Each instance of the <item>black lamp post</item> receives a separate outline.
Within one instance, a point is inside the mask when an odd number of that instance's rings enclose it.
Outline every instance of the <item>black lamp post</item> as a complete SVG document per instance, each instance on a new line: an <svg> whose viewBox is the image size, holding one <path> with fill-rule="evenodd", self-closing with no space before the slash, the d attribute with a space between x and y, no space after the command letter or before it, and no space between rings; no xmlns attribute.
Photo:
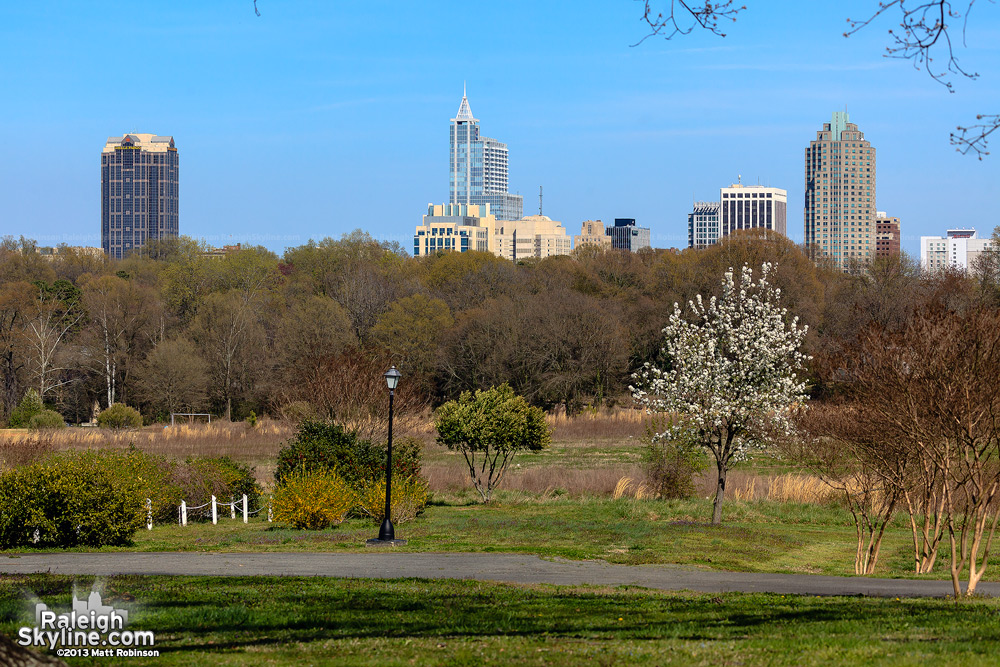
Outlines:
<svg viewBox="0 0 1000 667"><path fill-rule="evenodd" d="M391 486L392 464L392 437L394 392L402 375L393 365L384 375L389 391L389 414L387 448L386 483L385 508L385 517L380 529L378 538L366 541L371 546L406 544L406 540L397 540L394 536L394 529L391 519Z"/></svg>

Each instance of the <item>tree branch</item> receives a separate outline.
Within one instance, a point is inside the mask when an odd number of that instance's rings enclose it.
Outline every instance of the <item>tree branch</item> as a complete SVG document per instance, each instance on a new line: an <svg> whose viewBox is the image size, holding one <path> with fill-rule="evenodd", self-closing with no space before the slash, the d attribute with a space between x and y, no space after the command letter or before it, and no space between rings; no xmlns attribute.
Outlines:
<svg viewBox="0 0 1000 667"><path fill-rule="evenodd" d="M899 30L888 30L894 42L886 48L885 57L911 60L915 68L925 70L933 79L947 88L950 92L954 92L953 85L949 79L952 74L972 79L978 78L978 73L966 71L959 63L952 38L950 21L962 20L961 37L964 46L968 17L976 0L961 0L969 2L963 13L953 9L951 0L926 0L922 1L890 0L880 2L877 10L865 20L846 19L851 29L844 33L845 38L851 36L893 8L897 8L900 13ZM946 58L946 66L941 69L934 68L934 62L939 52Z"/></svg>
<svg viewBox="0 0 1000 667"><path fill-rule="evenodd" d="M950 138L951 144L957 147L957 151L963 154L973 152L978 155L978 159L982 160L983 156L989 154L988 148L988 137L1000 127L1000 114L978 114L975 120L983 122L965 127L959 125L956 132L951 133Z"/></svg>
<svg viewBox="0 0 1000 667"><path fill-rule="evenodd" d="M676 35L688 35L697 26L723 38L727 35L720 29L719 21L724 20L731 20L735 22L737 13L746 9L746 6L734 7L734 0L726 0L714 3L706 0L703 5L694 5L684 0L670 0L669 10L666 14L653 10L654 0L642 0L645 6L642 20L649 26L650 32L632 46L637 46L650 37L659 36L669 40ZM693 20L689 23L684 19L688 18Z"/></svg>

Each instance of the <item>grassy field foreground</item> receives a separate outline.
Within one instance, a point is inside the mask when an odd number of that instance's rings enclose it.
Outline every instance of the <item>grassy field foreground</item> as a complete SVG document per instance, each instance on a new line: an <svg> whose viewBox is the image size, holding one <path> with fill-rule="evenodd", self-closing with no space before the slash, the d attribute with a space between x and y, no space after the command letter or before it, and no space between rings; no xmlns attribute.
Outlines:
<svg viewBox="0 0 1000 667"><path fill-rule="evenodd" d="M496 504L480 505L471 494L440 496L415 520L398 525L395 534L409 541L397 551L436 552L511 552L572 559L599 559L622 564L680 564L739 571L853 575L854 528L846 511L835 505L798 504L763 500L727 502L724 525L715 528L707 524L712 502L704 499L676 501L540 496L502 491ZM217 524L157 525L152 531L138 530L133 547L99 549L103 551L204 551L235 552L318 551L364 551L366 539L376 536L379 528L373 522L353 519L323 531L302 531L257 518L246 524L225 516ZM886 535L877 576L912 577L910 533L900 517ZM944 552L931 578L948 578Z"/></svg>
<svg viewBox="0 0 1000 667"><path fill-rule="evenodd" d="M131 665L322 664L351 665L561 665L726 664L731 665L934 664L993 665L1000 646L1000 602L993 600L952 601L801 597L753 594L698 595L665 593L633 588L517 586L476 582L408 580L389 581L277 578L112 577L99 582L106 603L130 609L130 629L153 630L161 657L120 661ZM29 595L38 595L51 607L68 608L73 590L89 593L93 577L0 576L0 630L13 636L30 615ZM114 663L113 659L68 659L71 664Z"/></svg>

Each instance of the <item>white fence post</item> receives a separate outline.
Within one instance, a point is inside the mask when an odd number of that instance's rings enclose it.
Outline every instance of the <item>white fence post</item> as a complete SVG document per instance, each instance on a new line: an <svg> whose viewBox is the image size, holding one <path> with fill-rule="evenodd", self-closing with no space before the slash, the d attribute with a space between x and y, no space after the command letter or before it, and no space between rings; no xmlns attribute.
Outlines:
<svg viewBox="0 0 1000 667"><path fill-rule="evenodd" d="M248 499L245 493L242 498L243 519L243 523L246 524L248 523Z"/></svg>
<svg viewBox="0 0 1000 667"><path fill-rule="evenodd" d="M147 518L147 529L151 531L153 526L152 507L151 499L147 498L146 500Z"/></svg>
<svg viewBox="0 0 1000 667"><path fill-rule="evenodd" d="M181 526L187 526L187 510L186 501L182 500L181 505Z"/></svg>
<svg viewBox="0 0 1000 667"><path fill-rule="evenodd" d="M234 497L232 495L230 504L231 510L231 519L235 519L236 518Z"/></svg>
<svg viewBox="0 0 1000 667"><path fill-rule="evenodd" d="M268 507L267 518L268 522L273 522L273 513L271 499L269 499L268 502Z"/></svg>
<svg viewBox="0 0 1000 667"><path fill-rule="evenodd" d="M217 503L216 498L213 494L211 497L212 519L213 525L217 524Z"/></svg>

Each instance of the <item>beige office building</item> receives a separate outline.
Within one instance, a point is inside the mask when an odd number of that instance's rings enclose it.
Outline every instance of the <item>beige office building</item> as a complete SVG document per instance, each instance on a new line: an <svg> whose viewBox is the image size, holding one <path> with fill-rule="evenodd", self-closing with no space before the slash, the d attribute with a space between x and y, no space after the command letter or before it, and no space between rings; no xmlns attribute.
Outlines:
<svg viewBox="0 0 1000 667"><path fill-rule="evenodd" d="M513 261L534 257L540 259L555 255L569 255L571 250L571 238L561 223L540 215L530 216L514 221L496 220L488 203L483 205L465 204L428 204L428 211L415 231L413 253L416 258L441 251L462 252L473 250L489 252Z"/></svg>
<svg viewBox="0 0 1000 667"><path fill-rule="evenodd" d="M513 221L497 221L496 248L495 252L500 256L513 261L534 257L540 259L556 255L569 255L572 248L572 239L561 222L555 221L544 215L532 215Z"/></svg>
<svg viewBox="0 0 1000 667"><path fill-rule="evenodd" d="M830 123L825 123L805 152L805 179L804 240L813 259L828 258L833 260L838 267L845 268L853 262L869 262L876 254L876 151L855 123L849 122L848 112L834 112Z"/></svg>
<svg viewBox="0 0 1000 667"><path fill-rule="evenodd" d="M594 245L603 248L611 248L611 237L606 234L605 227L601 220L587 220L582 223L580 236L573 236L574 248L580 248L586 245Z"/></svg>
<svg viewBox="0 0 1000 667"><path fill-rule="evenodd" d="M428 204L428 213L422 217L422 224L416 227L413 243L413 256L420 257L442 251L464 252L470 250L487 251L499 254L496 249L497 220L490 211L490 204L475 205L477 204L452 203L438 205Z"/></svg>

